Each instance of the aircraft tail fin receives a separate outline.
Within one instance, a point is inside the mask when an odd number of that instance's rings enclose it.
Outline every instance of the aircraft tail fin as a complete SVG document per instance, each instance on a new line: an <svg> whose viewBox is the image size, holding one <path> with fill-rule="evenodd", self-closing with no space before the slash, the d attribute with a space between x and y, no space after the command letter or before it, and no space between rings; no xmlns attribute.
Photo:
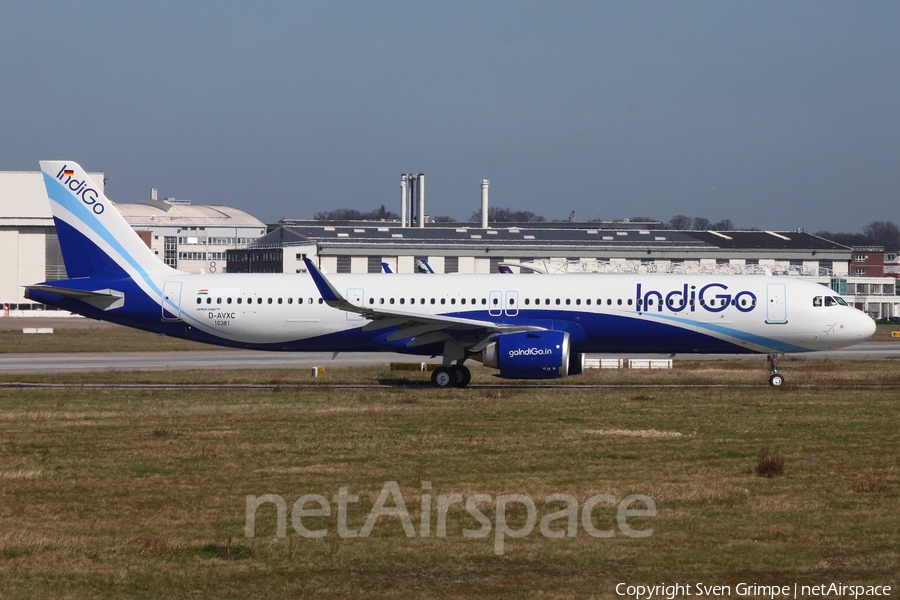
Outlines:
<svg viewBox="0 0 900 600"><path fill-rule="evenodd" d="M66 269L69 278L100 277L118 278L125 277L149 282L154 276L178 273L157 258L79 165L71 161L41 161L40 163Z"/></svg>

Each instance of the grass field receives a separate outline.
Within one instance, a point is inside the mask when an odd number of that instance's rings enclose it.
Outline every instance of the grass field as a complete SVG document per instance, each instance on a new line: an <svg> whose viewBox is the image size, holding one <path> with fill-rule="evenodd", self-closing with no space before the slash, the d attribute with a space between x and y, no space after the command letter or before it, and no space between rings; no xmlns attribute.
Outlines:
<svg viewBox="0 0 900 600"><path fill-rule="evenodd" d="M595 372L568 382L618 386L601 389L476 388L465 390L433 390L422 375L369 370L329 370L316 389L296 387L314 380L290 371L245 372L118 373L53 377L74 387L0 392L0 598L59 598L438 597L614 598L616 583L803 584L826 583L900 585L900 369L891 361L784 361L789 387L774 390L765 385L764 363L738 361L680 362L671 373ZM549 538L537 526L524 538L505 537L503 554L496 554L496 498L521 493L535 500L538 521L565 505L542 502L550 494L570 494L580 506L595 494L613 495L615 503L598 503L588 525L614 533L608 538L588 536L579 512L574 537ZM254 537L245 537L246 495L281 495L288 508L304 494L320 494L331 503L331 516L302 518L307 529L328 529L320 540L299 536L287 514L286 537L277 537L274 504L259 507ZM400 518L379 517L369 537L341 538L333 498L343 486L360 500L347 506L347 528L360 530L386 482L397 481L418 537L406 537ZM477 530L481 525L460 503L449 507L445 537L438 537L437 496L486 494L490 500L477 505L493 527L486 538L465 537L462 529ZM77 383L93 382L264 383L266 389L84 390ZM656 515L627 518L635 530L652 530L650 537L630 538L618 528L615 504L630 494L644 494L655 503ZM783 457L783 473L770 478L756 474L761 449ZM526 526L526 506L509 502L505 516L511 530ZM393 387L353 390L330 386L359 381L393 382ZM421 495L430 494L429 536L421 537ZM494 383L487 370L475 369L474 383ZM552 522L551 530L566 531L566 518ZM637 387L644 385L693 384L707 387Z"/></svg>
<svg viewBox="0 0 900 600"><path fill-rule="evenodd" d="M114 327L99 329L64 328L56 327L53 334L24 334L20 331L0 331L0 353L90 352L174 351L224 349L220 347L160 335L124 327Z"/></svg>

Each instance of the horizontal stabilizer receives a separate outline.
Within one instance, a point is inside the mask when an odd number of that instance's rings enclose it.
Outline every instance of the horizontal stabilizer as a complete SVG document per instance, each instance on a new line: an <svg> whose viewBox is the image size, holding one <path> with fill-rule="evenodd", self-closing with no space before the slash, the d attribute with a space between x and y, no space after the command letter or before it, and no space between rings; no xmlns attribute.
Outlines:
<svg viewBox="0 0 900 600"><path fill-rule="evenodd" d="M50 285L34 285L30 286L26 286L26 291L34 291L54 294L62 297L81 301L91 305L104 311L118 308L124 305L125 297L124 293L116 290L106 289L91 291L80 290Z"/></svg>

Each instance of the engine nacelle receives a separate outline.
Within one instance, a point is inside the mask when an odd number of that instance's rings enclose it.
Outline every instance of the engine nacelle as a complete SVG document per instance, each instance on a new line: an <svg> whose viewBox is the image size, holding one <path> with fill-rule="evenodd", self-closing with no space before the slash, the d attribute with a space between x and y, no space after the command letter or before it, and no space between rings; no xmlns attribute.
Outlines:
<svg viewBox="0 0 900 600"><path fill-rule="evenodd" d="M560 331L527 331L500 335L483 350L483 365L501 370L499 376L503 378L518 379L549 379L565 377L569 374L570 356L569 333Z"/></svg>

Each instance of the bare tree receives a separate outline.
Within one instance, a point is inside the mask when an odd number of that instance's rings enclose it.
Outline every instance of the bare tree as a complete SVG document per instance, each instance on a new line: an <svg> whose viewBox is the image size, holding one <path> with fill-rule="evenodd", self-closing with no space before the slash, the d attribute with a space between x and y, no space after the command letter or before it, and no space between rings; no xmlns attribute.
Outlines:
<svg viewBox="0 0 900 600"><path fill-rule="evenodd" d="M724 219L717 222L711 227L715 231L733 231L735 228L733 222L729 219Z"/></svg>
<svg viewBox="0 0 900 600"><path fill-rule="evenodd" d="M497 223L524 222L546 222L545 218L529 211L514 211L508 207L490 207L488 213L488 221ZM480 223L482 213L480 209L471 214L469 222Z"/></svg>
<svg viewBox="0 0 900 600"><path fill-rule="evenodd" d="M869 245L878 246L883 246L886 251L892 252L900 249L900 229L897 225L890 221L876 221L867 225L863 228L863 232L868 240Z"/></svg>
<svg viewBox="0 0 900 600"><path fill-rule="evenodd" d="M836 232L823 231L816 232L816 236L847 246L860 246L869 245L868 239L864 234L858 233Z"/></svg>
<svg viewBox="0 0 900 600"><path fill-rule="evenodd" d="M399 219L399 215L387 210L385 206L381 205L378 209L362 212L356 209L342 208L331 211L319 212L313 216L313 220L395 220Z"/></svg>
<svg viewBox="0 0 900 600"><path fill-rule="evenodd" d="M694 217L692 224L692 229L697 230L708 230L712 228L712 223L707 219L703 217Z"/></svg>
<svg viewBox="0 0 900 600"><path fill-rule="evenodd" d="M691 228L693 224L694 219L685 215L675 215L669 220L667 224L671 229L680 230L687 230Z"/></svg>

